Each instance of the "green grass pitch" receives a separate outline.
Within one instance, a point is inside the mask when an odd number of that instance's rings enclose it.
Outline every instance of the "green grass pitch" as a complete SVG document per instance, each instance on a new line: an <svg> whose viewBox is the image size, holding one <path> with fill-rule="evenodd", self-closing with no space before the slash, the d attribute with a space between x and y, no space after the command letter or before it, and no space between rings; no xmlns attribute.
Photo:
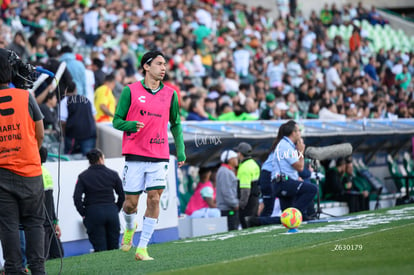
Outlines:
<svg viewBox="0 0 414 275"><path fill-rule="evenodd" d="M344 221L308 224L301 224L299 234L286 234L287 230L281 226L270 226L251 228L250 229L159 244L150 245L148 249L155 261L139 262L134 260L134 248L130 252L114 251L103 252L67 258L64 257L61 274L200 274L255 274L381 274L412 274L414 267L414 205L410 205L375 211L359 213ZM47 262L46 267L48 274L60 274L61 260L52 260Z"/></svg>

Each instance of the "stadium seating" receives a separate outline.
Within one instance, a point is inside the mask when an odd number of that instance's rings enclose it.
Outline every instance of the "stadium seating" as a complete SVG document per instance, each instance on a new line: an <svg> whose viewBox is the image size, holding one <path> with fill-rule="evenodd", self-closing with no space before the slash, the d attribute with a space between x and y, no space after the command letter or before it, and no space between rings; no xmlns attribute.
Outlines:
<svg viewBox="0 0 414 275"><path fill-rule="evenodd" d="M391 155L387 155L387 161L390 173L396 185L398 190L403 195L399 196L405 200L409 200L411 195L413 194L414 178L413 167L413 163L408 153L403 156L403 164L399 164L393 159ZM408 181L408 187L407 184L407 179Z"/></svg>
<svg viewBox="0 0 414 275"><path fill-rule="evenodd" d="M404 33L401 29L395 30L389 25L382 26L378 24L374 26L372 25L366 20L359 21L354 19L353 24L362 28L362 30L368 34L367 38L371 41L370 47L374 52L378 52L382 47L386 50L393 48L396 50L400 50L405 52L409 52L414 46L414 36L410 37ZM337 35L341 36L345 42L346 46L352 33L354 27L351 25L346 26L344 25L337 26L333 25L328 28L327 32L329 39L333 39Z"/></svg>

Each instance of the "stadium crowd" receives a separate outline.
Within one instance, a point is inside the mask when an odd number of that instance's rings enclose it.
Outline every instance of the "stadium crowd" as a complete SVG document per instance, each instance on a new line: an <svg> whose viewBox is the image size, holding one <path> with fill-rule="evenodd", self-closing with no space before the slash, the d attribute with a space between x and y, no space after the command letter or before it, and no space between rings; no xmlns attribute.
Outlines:
<svg viewBox="0 0 414 275"><path fill-rule="evenodd" d="M338 35L331 40L327 34L327 29L331 24L347 26L357 20L366 20L371 24L387 24L374 8L364 7L361 3L355 7L349 4L339 8L336 4L326 5L320 12L313 11L308 19L298 9L293 17L286 6L279 3L280 13L286 16L277 18L262 6L249 8L245 5L232 0L198 0L134 1L87 0L45 1L2 1L0 26L1 32L0 46L14 50L22 60L56 71L61 61L65 61L70 75L69 79L63 75L58 101L72 80L76 85L78 94L85 96L95 103L97 121L111 121L121 90L125 85L143 79L142 70L138 65L144 52L153 49L158 49L169 58L169 72L165 81L180 94L181 115L183 120L246 120L269 119L332 119L341 120L367 118L390 119L414 117L414 107L412 77L414 73L414 62L413 53L394 49L373 51L366 33L363 29L356 26L349 41ZM42 92L49 87L41 87L35 91L39 104L46 103L49 98Z"/></svg>

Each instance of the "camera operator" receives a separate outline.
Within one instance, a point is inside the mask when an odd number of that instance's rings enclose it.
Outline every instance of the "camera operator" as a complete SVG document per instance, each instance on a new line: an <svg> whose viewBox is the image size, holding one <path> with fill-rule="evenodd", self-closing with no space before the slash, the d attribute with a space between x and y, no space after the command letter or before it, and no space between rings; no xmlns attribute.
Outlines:
<svg viewBox="0 0 414 275"><path fill-rule="evenodd" d="M11 52L0 48L0 175L0 238L4 254L6 274L22 274L22 256L20 248L19 224L23 225L27 245L26 254L31 274L45 274L44 257L44 210L43 206L44 196L44 189L42 179L42 171L39 151L44 137L43 116L35 100L26 89L9 88L8 84L12 81L13 69L10 60Z"/></svg>
<svg viewBox="0 0 414 275"><path fill-rule="evenodd" d="M281 211L282 211L290 207L295 207L301 211L304 220L315 219L307 214L308 206L312 201L317 191L317 187L311 183L305 182L299 177L298 172L301 172L304 168L304 158L303 154L305 149L305 145L301 137L301 133L299 128L295 121L291 120L283 124L278 130L283 132L278 134L279 139L276 142L275 152L274 154L273 163L272 182L276 184L276 195L280 201Z"/></svg>

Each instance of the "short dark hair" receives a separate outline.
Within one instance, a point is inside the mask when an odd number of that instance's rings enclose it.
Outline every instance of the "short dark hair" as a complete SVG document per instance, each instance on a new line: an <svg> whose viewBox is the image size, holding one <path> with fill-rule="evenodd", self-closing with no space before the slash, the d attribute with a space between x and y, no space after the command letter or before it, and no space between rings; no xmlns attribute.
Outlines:
<svg viewBox="0 0 414 275"><path fill-rule="evenodd" d="M153 60L158 56L162 56L165 60L165 58L164 54L157 50L155 51L150 51L144 54L141 60L141 65L142 69L144 69L144 65L147 64L149 64L150 65ZM145 74L145 69L144 71L144 76Z"/></svg>
<svg viewBox="0 0 414 275"><path fill-rule="evenodd" d="M11 82L12 74L12 68L8 60L9 56L9 55L8 51L4 49L0 49L0 82L1 84L5 84Z"/></svg>
<svg viewBox="0 0 414 275"><path fill-rule="evenodd" d="M66 45L67 46L63 46L60 51L61 54L68 53L72 53L73 51L73 50L70 46Z"/></svg>
<svg viewBox="0 0 414 275"><path fill-rule="evenodd" d="M45 103L46 102L51 99L55 96L56 96L56 93L52 91L48 93L45 98L43 102Z"/></svg>
<svg viewBox="0 0 414 275"><path fill-rule="evenodd" d="M48 53L49 58L54 58L59 56L59 52L57 48L56 47L52 47L54 48L51 48L47 50L47 55Z"/></svg>
<svg viewBox="0 0 414 275"><path fill-rule="evenodd" d="M67 85L67 89L66 93L69 94L71 94L75 92L76 88L76 86L75 82L71 82Z"/></svg>
<svg viewBox="0 0 414 275"><path fill-rule="evenodd" d="M101 150L97 148L93 148L95 149L91 149L86 155L87 159L88 159L90 164L93 165L93 164L97 164L100 158L103 157L103 154Z"/></svg>
<svg viewBox="0 0 414 275"><path fill-rule="evenodd" d="M116 74L113 73L109 74L105 76L105 80L103 81L107 82L111 82L115 81L115 75Z"/></svg>
<svg viewBox="0 0 414 275"><path fill-rule="evenodd" d="M102 69L102 68L104 64L104 63L101 59L97 58L93 58L92 63L92 64L96 66L100 69Z"/></svg>
<svg viewBox="0 0 414 275"><path fill-rule="evenodd" d="M198 174L199 174L200 179L205 176L208 172L211 172L211 168L207 167L200 167L199 170Z"/></svg>
<svg viewBox="0 0 414 275"><path fill-rule="evenodd" d="M339 157L336 161L336 167L346 164L346 162L345 158L341 157Z"/></svg>

